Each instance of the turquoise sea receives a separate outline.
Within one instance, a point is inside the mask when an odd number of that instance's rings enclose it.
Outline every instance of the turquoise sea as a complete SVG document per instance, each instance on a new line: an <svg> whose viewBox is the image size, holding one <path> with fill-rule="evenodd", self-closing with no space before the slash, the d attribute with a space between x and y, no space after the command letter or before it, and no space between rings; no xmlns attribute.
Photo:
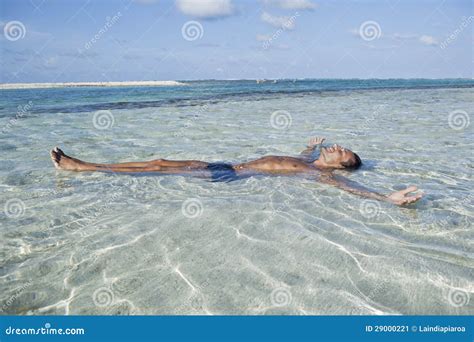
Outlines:
<svg viewBox="0 0 474 342"><path fill-rule="evenodd" d="M336 314L474 314L473 147L474 80L284 80L260 82L253 80L219 81L185 81L185 86L0 90L0 129L2 160L0 167L0 314L40 315L45 314L251 314ZM57 145L72 156L92 162L122 162L161 158L237 162L268 155L298 155L312 136L326 136L328 144L337 143L358 153L365 164L356 172L338 171L347 178L385 194L415 184L426 194L421 201L405 208L366 200L304 177L256 176L229 182L217 182L188 176L145 174L77 173L54 170L48 151Z"/></svg>

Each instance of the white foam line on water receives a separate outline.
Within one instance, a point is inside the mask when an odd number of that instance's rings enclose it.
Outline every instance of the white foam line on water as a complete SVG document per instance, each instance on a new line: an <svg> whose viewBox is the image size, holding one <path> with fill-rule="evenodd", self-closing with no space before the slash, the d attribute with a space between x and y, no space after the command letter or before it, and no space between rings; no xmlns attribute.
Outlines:
<svg viewBox="0 0 474 342"><path fill-rule="evenodd" d="M203 308L205 314L211 316L213 316L216 315L207 308Z"/></svg>
<svg viewBox="0 0 474 342"><path fill-rule="evenodd" d="M191 293L193 294L196 292L202 298L204 303L204 297L199 289L200 288L199 286L195 286L192 281L181 272L179 263L173 267L173 265L168 255L168 250L165 245L163 247L164 251L165 267L170 268L172 268L172 271L178 275L191 289ZM204 312L208 315L214 315L207 307L203 307Z"/></svg>
<svg viewBox="0 0 474 342"><path fill-rule="evenodd" d="M411 247L435 250L436 251L453 255L472 258L472 253L462 252L460 255L459 252L454 250L450 248L439 248L438 246L430 245L425 245L418 243L413 243L409 241L406 241L406 237L402 236L397 237L390 235L378 230L374 230L370 231L376 234L378 239L383 240L383 242L391 245L397 247ZM410 236L416 235L419 236L425 236L427 232L423 231L414 231L406 229L400 222L396 220L389 214L385 212L385 218L391 219L391 224L380 224L386 226L395 226L406 234ZM431 233L430 232L431 236L455 236L450 232L463 232L470 231L467 229L454 229L454 230ZM421 255L426 256L426 255L416 252L411 249L408 249L409 252L414 252ZM328 223L332 223L333 222L325 221Z"/></svg>
<svg viewBox="0 0 474 342"><path fill-rule="evenodd" d="M241 256L241 260L246 264L249 269L256 273L260 275L272 284L274 285L278 284L279 285L282 283L263 271L249 260L248 258Z"/></svg>
<svg viewBox="0 0 474 342"><path fill-rule="evenodd" d="M65 315L69 315L70 313L70 305L74 297L75 292L75 288L72 288L69 296L66 300L66 302Z"/></svg>
<svg viewBox="0 0 474 342"><path fill-rule="evenodd" d="M358 267L362 272L367 273L367 271L363 269L363 268L357 258L348 250L343 246L332 241L328 239L323 237L324 240L329 243L335 246L343 252L349 255L355 262Z"/></svg>
<svg viewBox="0 0 474 342"><path fill-rule="evenodd" d="M70 291L69 297L61 301L56 304L49 305L47 308L50 308L61 307L61 303L64 302L65 306L65 314L69 316L70 310L70 304L74 298L75 290L76 292L76 287L72 287ZM69 261L72 267L68 270L68 272L63 280L63 284L65 289L69 289L69 279L73 274L73 269L75 265L73 262L72 257L72 253L69 259L69 260ZM42 308L44 310L45 308Z"/></svg>
<svg viewBox="0 0 474 342"><path fill-rule="evenodd" d="M27 244L22 240L20 240L21 246L19 248L19 255L28 255L32 253L30 246Z"/></svg>
<svg viewBox="0 0 474 342"><path fill-rule="evenodd" d="M358 251L354 251L353 254L361 255L361 256L369 258L387 258L387 256L379 255L371 255L363 253Z"/></svg>
<svg viewBox="0 0 474 342"><path fill-rule="evenodd" d="M54 309L64 308L65 310L65 315L69 315L70 311L70 303L71 303L75 293L75 288L72 288L69 297L65 299L59 301L53 304L39 308L34 311L30 310L29 312L28 310L28 314L33 314L45 312L49 310Z"/></svg>
<svg viewBox="0 0 474 342"><path fill-rule="evenodd" d="M63 284L66 290L69 288L69 279L73 274L73 268L100 254L103 254L110 250L136 242L142 237L147 234L142 234L131 241L125 244L118 245L107 248L101 250L96 254L92 255L87 258L82 260L76 264L74 263L73 258L73 254L70 255L69 260L71 267L63 280ZM70 304L73 300L76 288L72 287L68 298L42 308L38 309L38 312L44 312L50 309L55 308L55 309L59 308L64 307L66 312L65 314L68 315L70 311ZM117 277L107 278L105 271L102 273L103 283L105 284L110 283L118 279ZM137 307L133 303L127 299L121 299L120 303L121 302L125 302L129 303L133 310ZM148 233L148 234L150 234L155 231Z"/></svg>
<svg viewBox="0 0 474 342"><path fill-rule="evenodd" d="M132 245L137 242L141 239L146 236L151 235L156 232L157 229L155 229L149 232L145 233L144 233L135 237L134 239L130 240L125 243L115 245L107 247L105 247L98 251L96 255L101 255L106 253L112 250L123 247Z"/></svg>
<svg viewBox="0 0 474 342"><path fill-rule="evenodd" d="M339 244L330 240L324 236L314 233L316 232L311 232L319 238L336 247L336 248L349 255L350 258L354 260L354 261L358 267L362 272L367 273L367 271L363 269L360 263L356 257L348 250L342 245ZM333 224L337 226L339 225L335 224ZM330 223L332 222L327 221Z"/></svg>
<svg viewBox="0 0 474 342"><path fill-rule="evenodd" d="M381 233L384 238L388 244L389 242L398 247L406 247L405 251L406 250L409 252L426 257L434 258L434 255L430 254L422 253L418 251L413 250L413 248L423 249L427 251L433 251L438 252L452 256L466 258L473 258L473 254L466 252L460 252L453 249L449 247L442 247L435 245L430 245L418 243L414 243L407 241L385 234ZM402 226L392 219L393 225L398 226L401 230L410 235L414 234L413 232L406 229ZM435 255L437 260L441 260L447 262L452 262L439 255ZM433 234L432 232L431 236L443 236L443 234ZM419 235L425 236L422 231ZM387 217L392 217L387 214ZM462 232L467 231L463 229ZM448 233L444 234L449 236Z"/></svg>
<svg viewBox="0 0 474 342"><path fill-rule="evenodd" d="M311 231L303 227L301 224L297 223L301 228L301 229L322 239L328 243L333 245L340 250L345 253L349 255L350 258L352 258L358 267L362 272L367 273L367 271L363 269L358 259L348 250L342 245L339 244L330 240L324 236L321 235ZM336 226L342 230L343 232L347 229L333 222L319 218L320 220L324 221L329 224ZM281 214L281 216L285 217L285 215ZM296 223L296 220L293 221Z"/></svg>
<svg viewBox="0 0 474 342"><path fill-rule="evenodd" d="M326 210L330 212L339 216L344 216L347 220L358 223L362 227L365 229L365 233L368 233L373 234L373 230L372 230L363 222L359 220L355 219L351 216L342 211L335 210L329 207L325 207L325 211ZM354 236L360 236L353 231L347 228L332 221L326 220L319 216L316 216L308 215L313 218L324 222L330 225L336 226L338 228L344 232L350 234Z"/></svg>
<svg viewBox="0 0 474 342"><path fill-rule="evenodd" d="M184 275L180 270L178 265L172 270L176 273L185 281L190 288L191 288L192 292L200 292L198 291L197 291L196 287L192 284L188 278L184 276Z"/></svg>
<svg viewBox="0 0 474 342"><path fill-rule="evenodd" d="M358 297L346 291L337 291L339 292L350 301L357 305L357 306L362 307L369 310L373 315L388 315L386 314L396 315L396 314L400 315L400 313L392 312L392 309L387 312L380 310ZM372 302L374 301L369 300Z"/></svg>
<svg viewBox="0 0 474 342"><path fill-rule="evenodd" d="M86 217L82 217L84 218L79 218L72 221L68 221L59 225L55 225L54 228L55 229L60 228L67 225L72 225L70 224L76 223L81 224L78 222L82 221L87 220L89 219Z"/></svg>
<svg viewBox="0 0 474 342"><path fill-rule="evenodd" d="M311 314L302 308L301 308L296 309L304 315L309 315Z"/></svg>
<svg viewBox="0 0 474 342"><path fill-rule="evenodd" d="M430 274L432 273L426 273L426 279L437 287L443 289L441 290L448 288L456 290L458 290L466 292L474 293L474 284L466 282L466 283L465 287L461 286L456 286L452 285L453 281L449 279L438 273ZM458 282L461 280L457 278Z"/></svg>
<svg viewBox="0 0 474 342"><path fill-rule="evenodd" d="M264 243L268 243L268 241L263 240L254 238L244 233L243 233L237 228L231 227L236 231L236 235L238 239L242 238L242 237L252 242Z"/></svg>
<svg viewBox="0 0 474 342"><path fill-rule="evenodd" d="M447 231L432 232L430 235L432 236L441 237L445 237L450 238L454 236L458 235L461 233L469 232L470 231L467 227L466 229L458 228L459 229L454 229Z"/></svg>
<svg viewBox="0 0 474 342"><path fill-rule="evenodd" d="M363 293L354 282L348 273L346 272L347 279L348 279L358 293L362 296L365 301L366 302L362 302L363 303L368 305L369 306L364 305L364 307L370 308L375 312L374 314L382 315L383 314L387 314L400 315L401 313L374 301ZM370 302L375 304L385 310L387 311L385 312L380 310L368 304L367 302ZM361 302L361 298L359 298L347 292L345 292L349 295L354 298L358 298L356 302Z"/></svg>

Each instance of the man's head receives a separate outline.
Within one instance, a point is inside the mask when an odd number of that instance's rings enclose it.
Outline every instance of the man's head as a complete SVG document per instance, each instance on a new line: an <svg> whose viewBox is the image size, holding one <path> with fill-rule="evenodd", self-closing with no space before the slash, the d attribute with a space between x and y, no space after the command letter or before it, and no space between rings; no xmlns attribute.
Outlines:
<svg viewBox="0 0 474 342"><path fill-rule="evenodd" d="M359 156L353 152L338 145L334 144L333 146L329 147L322 147L321 150L320 156L316 162L316 166L328 168L351 169L356 169L360 167L362 163Z"/></svg>

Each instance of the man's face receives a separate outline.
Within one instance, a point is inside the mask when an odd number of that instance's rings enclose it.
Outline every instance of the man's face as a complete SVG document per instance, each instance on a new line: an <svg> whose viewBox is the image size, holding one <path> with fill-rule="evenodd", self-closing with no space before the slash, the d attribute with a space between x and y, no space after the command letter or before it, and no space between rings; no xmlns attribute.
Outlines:
<svg viewBox="0 0 474 342"><path fill-rule="evenodd" d="M344 168L343 163L355 162L355 156L353 152L338 145L334 144L333 146L329 147L325 147L321 148L320 157L325 164L329 167L340 168Z"/></svg>

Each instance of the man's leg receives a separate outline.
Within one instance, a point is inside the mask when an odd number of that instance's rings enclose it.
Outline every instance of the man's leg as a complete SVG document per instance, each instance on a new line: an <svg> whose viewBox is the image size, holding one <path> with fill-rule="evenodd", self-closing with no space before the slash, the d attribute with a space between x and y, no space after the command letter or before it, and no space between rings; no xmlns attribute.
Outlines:
<svg viewBox="0 0 474 342"><path fill-rule="evenodd" d="M188 171L201 170L205 169L208 165L208 163L193 160L177 161L172 161L161 159L142 162L132 162L113 164L106 164L90 163L68 156L59 148L55 147L51 152L51 157L54 164L57 169L73 171L81 171L126 172L151 172L174 173L180 173Z"/></svg>

